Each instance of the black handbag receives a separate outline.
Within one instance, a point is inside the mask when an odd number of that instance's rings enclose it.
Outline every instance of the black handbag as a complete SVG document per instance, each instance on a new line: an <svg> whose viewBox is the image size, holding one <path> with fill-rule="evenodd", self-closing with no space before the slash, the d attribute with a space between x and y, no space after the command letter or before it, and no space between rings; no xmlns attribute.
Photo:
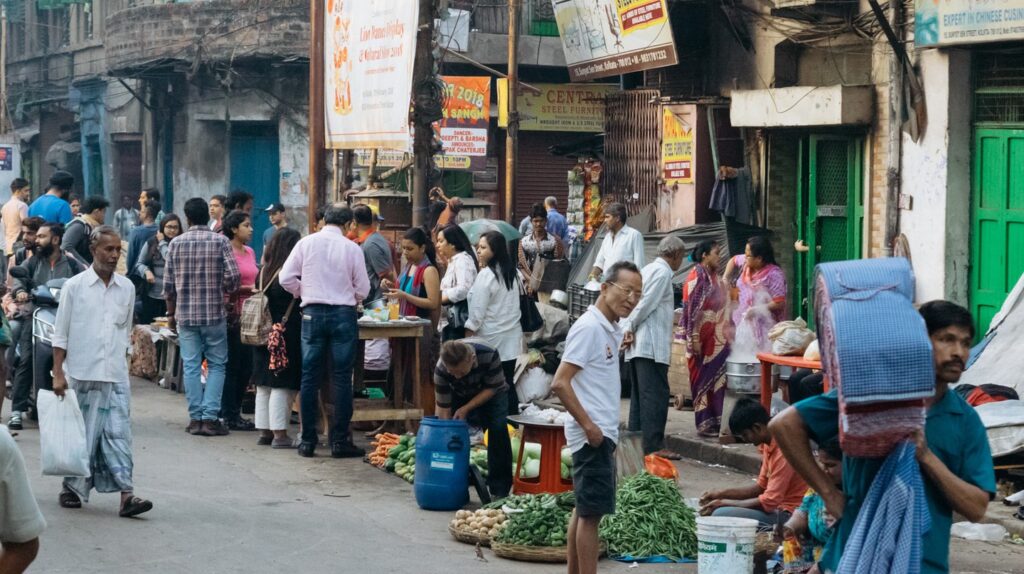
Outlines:
<svg viewBox="0 0 1024 574"><path fill-rule="evenodd" d="M520 294L520 310L521 314L520 321L523 333L530 333L538 330L543 327L544 323L543 319L532 297L527 294L521 282L518 282Z"/></svg>
<svg viewBox="0 0 1024 574"><path fill-rule="evenodd" d="M468 320L469 312L467 299L447 305L446 311L447 323L448 327L455 329L464 329Z"/></svg>

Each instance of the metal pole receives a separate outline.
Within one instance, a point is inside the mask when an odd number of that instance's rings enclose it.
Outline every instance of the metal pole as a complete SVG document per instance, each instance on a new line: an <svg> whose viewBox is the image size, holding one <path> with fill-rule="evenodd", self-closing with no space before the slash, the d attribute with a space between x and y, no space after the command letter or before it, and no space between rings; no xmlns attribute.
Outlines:
<svg viewBox="0 0 1024 574"><path fill-rule="evenodd" d="M7 25L6 6L0 7L0 133L7 133L7 81L6 77L7 67L6 57L7 33Z"/></svg>
<svg viewBox="0 0 1024 574"><path fill-rule="evenodd" d="M518 54L519 0L508 0L509 20L508 43L508 85L507 110L508 124L506 132L506 162L504 208L504 216L507 221L512 222L514 202L513 198L516 182L516 169L518 150L518 139L519 119L517 109L517 99L519 90L518 71Z"/></svg>
<svg viewBox="0 0 1024 574"><path fill-rule="evenodd" d="M316 212L323 202L322 195L323 191L325 134L324 79L324 0L310 0L311 28L311 46L309 70L309 118L308 122L309 148L308 222L310 231L317 225Z"/></svg>

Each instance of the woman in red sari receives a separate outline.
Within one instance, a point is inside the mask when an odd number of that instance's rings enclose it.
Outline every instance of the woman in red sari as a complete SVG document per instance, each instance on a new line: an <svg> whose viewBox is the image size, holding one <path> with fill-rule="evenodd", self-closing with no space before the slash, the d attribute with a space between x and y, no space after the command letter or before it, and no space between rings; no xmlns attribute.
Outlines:
<svg viewBox="0 0 1024 574"><path fill-rule="evenodd" d="M691 387L697 430L702 436L717 437L719 433L726 385L724 375L725 361L729 354L729 343L723 331L723 314L727 301L726 293L720 283L718 273L720 258L717 243L708 239L697 245L690 256L696 264L691 270L683 286L684 311L680 321L686 344Z"/></svg>

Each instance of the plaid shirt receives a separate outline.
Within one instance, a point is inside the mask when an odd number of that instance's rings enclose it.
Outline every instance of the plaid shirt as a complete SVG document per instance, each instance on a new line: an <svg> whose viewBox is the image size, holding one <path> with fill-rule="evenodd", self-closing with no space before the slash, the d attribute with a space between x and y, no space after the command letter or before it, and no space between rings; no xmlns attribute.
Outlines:
<svg viewBox="0 0 1024 574"><path fill-rule="evenodd" d="M185 233L171 241L165 266L164 291L166 297L176 299L176 321L180 326L193 327L212 325L226 318L225 295L236 291L240 285L240 273L228 239L210 230L205 226L193 226Z"/></svg>

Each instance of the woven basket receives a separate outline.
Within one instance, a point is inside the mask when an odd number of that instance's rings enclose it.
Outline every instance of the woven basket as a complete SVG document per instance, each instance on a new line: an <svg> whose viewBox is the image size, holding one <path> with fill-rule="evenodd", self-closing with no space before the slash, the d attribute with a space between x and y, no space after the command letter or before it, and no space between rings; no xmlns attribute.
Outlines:
<svg viewBox="0 0 1024 574"><path fill-rule="evenodd" d="M777 550L779 545L775 540L773 532L769 531L758 532L755 538L755 554L763 554L774 555Z"/></svg>
<svg viewBox="0 0 1024 574"><path fill-rule="evenodd" d="M457 529L453 526L449 525L448 529L453 538L460 542L473 545L479 545L485 547L490 547L491 543L490 538L486 536L474 533L470 531Z"/></svg>
<svg viewBox="0 0 1024 574"><path fill-rule="evenodd" d="M551 547L528 546L522 545L505 544L497 542L493 542L490 547L496 555L500 557L512 560L532 562L559 563L567 563L567 546Z"/></svg>

